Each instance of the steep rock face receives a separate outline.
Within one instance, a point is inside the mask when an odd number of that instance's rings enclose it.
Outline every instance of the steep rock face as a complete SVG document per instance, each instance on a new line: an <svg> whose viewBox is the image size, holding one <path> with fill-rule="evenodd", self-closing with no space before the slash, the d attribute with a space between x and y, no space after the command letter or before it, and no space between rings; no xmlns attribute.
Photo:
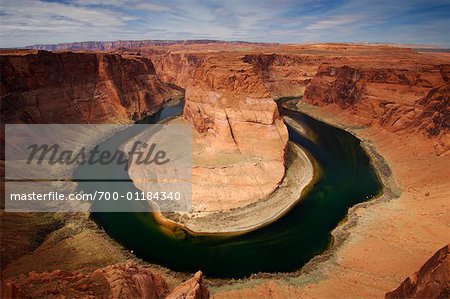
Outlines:
<svg viewBox="0 0 450 299"><path fill-rule="evenodd" d="M448 78L450 73L447 65L427 65L415 66L412 62L409 68L395 68L371 65L339 66L324 64L320 67L316 75L306 89L304 97L305 101L319 106L331 104L336 104L344 109L351 109L357 117L365 119L367 123L375 123L395 132L419 130L431 136L441 136L448 132L449 96ZM444 144L443 148L449 146Z"/></svg>
<svg viewBox="0 0 450 299"><path fill-rule="evenodd" d="M57 270L50 272L45 272L41 273L31 272L26 275L21 275L16 279L2 282L2 298L44 298L48 297L67 298L110 298L114 299L119 298L165 298L169 293L169 288L166 281L161 275L153 273L147 268L139 265L133 262L126 262L113 265L98 269L91 273L76 272ZM185 298L200 299L209 298L209 291L202 283L202 272L197 272L194 277L176 287L169 295L170 298Z"/></svg>
<svg viewBox="0 0 450 299"><path fill-rule="evenodd" d="M248 54L242 57L242 61L253 66L254 73L260 78L270 92L271 96L275 98L286 96L296 96L303 95L305 89L310 80L316 73L321 61L321 58L317 57L280 54Z"/></svg>
<svg viewBox="0 0 450 299"><path fill-rule="evenodd" d="M229 93L197 90L190 88L186 93L187 100L184 111L185 118L192 123L196 131L194 135L193 202L194 210L202 211L225 210L249 204L265 197L273 191L284 176L284 159L288 136L287 130L278 112L275 102L270 98L251 98L244 95L237 95Z"/></svg>
<svg viewBox="0 0 450 299"><path fill-rule="evenodd" d="M431 135L436 136L446 131L450 128L450 85L448 82L447 84L431 89L425 97L421 99L418 103L424 107L425 107L424 112L420 115L421 128ZM450 70L449 72L445 74L450 74ZM449 82L448 79L445 81Z"/></svg>
<svg viewBox="0 0 450 299"><path fill-rule="evenodd" d="M361 98L363 92L364 86L362 82L360 82L362 75L361 71L347 66L339 68L327 68L325 69L321 68L317 74L317 77L333 77L334 81L327 78L322 82L318 82L315 79L307 88L305 99L307 100L312 97L322 99L324 103L336 103L344 108L348 107L352 105Z"/></svg>
<svg viewBox="0 0 450 299"><path fill-rule="evenodd" d="M8 299L11 298L16 298L25 297L21 294L19 294L17 288L13 283L9 282L5 282L1 281L1 297L4 298Z"/></svg>
<svg viewBox="0 0 450 299"><path fill-rule="evenodd" d="M315 74L322 60L321 57L299 56L283 54L261 54L255 53L245 54L229 52L221 53L187 52L178 51L170 52L162 50L141 51L144 56L149 56L154 62L156 70L159 76L169 82L174 82L186 88L190 85L201 86L207 89L232 91L236 93L242 93L253 97L258 96L275 98L286 96L302 95L307 84Z"/></svg>
<svg viewBox="0 0 450 299"><path fill-rule="evenodd" d="M227 53L201 53L179 52L152 51L142 54L150 57L154 63L158 75L165 81L172 82L185 88L186 90L192 87L203 89L205 91L227 91L239 94L243 94L253 97L266 97L270 96L270 92L265 86L263 81L254 73L252 65L243 62L240 55L231 55Z"/></svg>
<svg viewBox="0 0 450 299"><path fill-rule="evenodd" d="M446 245L435 253L420 269L420 270L410 277L409 277L396 289L386 294L386 298L450 298L450 260L449 245Z"/></svg>
<svg viewBox="0 0 450 299"><path fill-rule="evenodd" d="M17 280L4 282L6 294L15 294L20 298L57 297L68 298L83 297L87 296L109 298L161 298L168 293L168 287L166 281L159 275L153 273L146 268L139 266L134 263L128 263L114 265L98 269L89 274L67 271L58 270L40 273L32 272L26 275L21 275Z"/></svg>
<svg viewBox="0 0 450 299"><path fill-rule="evenodd" d="M78 123L129 122L133 119L141 118L157 110L173 93L175 89L160 81L155 72L152 62L145 58L113 54L89 53L73 53L69 52L55 53L43 51L36 52L0 55L1 99L1 110L3 121L7 123Z"/></svg>
<svg viewBox="0 0 450 299"><path fill-rule="evenodd" d="M256 73L253 65L244 61L241 55L229 55L229 53L188 53L178 52L170 53L153 51L147 53L155 63L158 75L165 80L181 86L186 89L184 116L195 128L194 139L193 206L196 212L225 210L247 205L265 197L275 189L284 176L284 160L288 137L287 130L278 112L276 104L272 99L271 94L262 77Z"/></svg>
<svg viewBox="0 0 450 299"><path fill-rule="evenodd" d="M279 113L275 102L270 98L253 98L248 96L210 91L206 93L200 90L190 89L186 92L186 97L190 99L186 104L184 111L184 115L193 125L199 133L203 133L210 136L214 136L213 142L217 142L217 147L230 148L237 151L242 154L254 155L262 158L283 161L285 145L287 141L287 132ZM260 139L265 137L263 147Z"/></svg>
<svg viewBox="0 0 450 299"><path fill-rule="evenodd" d="M173 290L172 290L166 298L169 299L177 299L181 298L190 299L206 299L210 297L209 291L202 283L202 277L203 275L201 271L199 271L190 279L184 282L178 286Z"/></svg>
<svg viewBox="0 0 450 299"><path fill-rule="evenodd" d="M132 263L128 263L124 265L115 265L95 270L91 275L92 280L100 280L104 279L108 282L110 289L110 294L111 298L160 298L167 293L168 287L166 281L159 275L153 273L149 270Z"/></svg>

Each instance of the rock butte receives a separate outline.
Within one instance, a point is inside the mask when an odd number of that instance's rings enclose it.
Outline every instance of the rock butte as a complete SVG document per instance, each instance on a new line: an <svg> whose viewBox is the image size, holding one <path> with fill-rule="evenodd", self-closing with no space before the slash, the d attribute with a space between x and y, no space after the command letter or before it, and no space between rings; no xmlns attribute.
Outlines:
<svg viewBox="0 0 450 299"><path fill-rule="evenodd" d="M448 243L450 217L448 168L449 142L449 94L450 54L441 52L421 52L413 49L381 45L332 44L290 45L206 42L149 42L83 43L37 47L41 49L108 51L100 53L34 52L2 53L1 58L1 90L2 114L8 122L52 122L78 118L80 122L99 119L131 121L135 115L155 108L169 96L171 86L161 82L175 83L186 90L185 118L192 123L198 134L198 149L216 156L222 152L235 153L245 161L247 154L260 157L260 164L275 171L262 173L269 178L262 191L244 191L245 202L251 202L277 186L284 172L283 158L288 135L270 99L285 96L303 96L303 101L315 106L300 106L310 114L333 124L343 126L364 140L372 143L387 161L402 192L397 200L379 201L365 209L357 209L351 212L358 219L355 225L348 229L349 237L329 253L331 258L305 266L306 273L288 280L277 277L237 283L237 287L215 287L213 296L217 298L260 296L303 297L331 297L341 293L351 297L380 297L397 286L409 275L415 271L439 248ZM10 225L4 235L29 257L9 257L4 271L9 277L34 270L40 264L47 264L57 257L43 256L39 251L24 245L19 235L27 240L32 236ZM60 65L57 69L67 71L66 76L54 76L54 71L46 72L48 65L36 62L48 56L54 57L53 61L78 59L77 63ZM94 78L102 78L89 93L82 93L89 85L88 80L72 84L70 74L80 69ZM105 242L103 236L75 231L57 244L81 239ZM123 75L111 77L101 75L101 57L118 62L125 68L114 65L108 60L109 70L124 69ZM77 99L88 103L95 100L98 92L112 99L91 107L85 104L78 111L71 103ZM275 137L275 130L282 133L265 147L253 147L257 138ZM57 266L61 269L74 268L73 263L59 257ZM100 267L112 264L93 255L91 259ZM148 65L153 64L154 68L146 67L133 70L132 65ZM227 208L210 203L205 209ZM199 165L197 177L201 179L204 166ZM25 263L34 255L40 263ZM198 189L199 194L207 191L208 185ZM142 101L156 105L132 105ZM133 95L128 103L123 94ZM213 178L216 170L212 166L209 170ZM142 86L143 93L133 92ZM234 136L237 127L242 135ZM150 85L152 92L144 96ZM122 260L122 255L110 255Z"/></svg>
<svg viewBox="0 0 450 299"><path fill-rule="evenodd" d="M55 53L44 51L19 51L6 55L0 55L1 73L1 86L2 114L4 123L111 123L115 122L128 123L132 120L142 118L157 111L165 101L174 96L179 90L175 89L170 85L161 81L156 74L152 62L148 59L141 57L102 53Z"/></svg>
<svg viewBox="0 0 450 299"><path fill-rule="evenodd" d="M450 297L450 260L449 245L446 246L437 251L420 269L420 270L409 277L396 289L386 294L386 298L446 298Z"/></svg>
<svg viewBox="0 0 450 299"><path fill-rule="evenodd" d="M209 298L209 292L202 284L202 273L199 271L190 279L184 282L170 291L167 283L163 277L159 274L152 273L148 268L138 265L134 262L128 262L113 265L98 269L91 273L75 272L58 270L40 273L31 272L17 281L8 281L2 282L2 298L26 298L44 297L50 294L57 294L65 298L88 297L117 298ZM38 285L38 287L31 290L28 289L30 285Z"/></svg>

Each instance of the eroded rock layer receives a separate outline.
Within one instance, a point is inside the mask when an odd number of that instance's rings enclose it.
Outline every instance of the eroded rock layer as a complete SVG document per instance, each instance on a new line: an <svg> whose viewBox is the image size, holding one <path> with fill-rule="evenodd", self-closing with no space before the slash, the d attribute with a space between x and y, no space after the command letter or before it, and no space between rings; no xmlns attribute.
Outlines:
<svg viewBox="0 0 450 299"><path fill-rule="evenodd" d="M45 272L41 273L31 272L26 275L21 275L17 280L9 280L2 282L2 298L8 299L13 298L42 298L46 297L61 298L147 298L181 298L204 299L209 298L209 291L202 283L202 272L197 272L195 276L176 287L170 292L167 282L161 275L151 272L149 268L143 267L133 262L126 262L113 265L98 269L91 273L57 270L50 272Z"/></svg>
<svg viewBox="0 0 450 299"><path fill-rule="evenodd" d="M142 61L140 56L151 58L159 77L168 82L173 82L186 88L189 94L185 114L195 125L199 136L197 150L216 156L209 143L217 142L227 164L234 163L238 147L231 136L234 121L255 124L243 117L224 125L228 111L236 108L231 103L257 99L264 103L266 99L279 96L299 96L305 91L304 100L318 106L315 116L353 130L358 137L372 142L391 167L390 171L403 191L398 199L380 202L366 208L357 210L358 221L349 232L348 241L333 251L333 260L318 263L317 271L292 280L287 285L284 280L272 279L252 283L250 287L240 286L233 290L229 286L216 288L214 296L218 298L267 297L279 296L290 297L332 297L339 293L352 297L381 297L416 269L439 247L447 242L449 217L448 194L449 186L447 161L448 147L449 68L450 55L446 53L422 52L411 49L386 46L336 44L330 45L275 45L203 43L196 44L163 44L77 45L78 49L86 48L108 50L121 54L132 54L133 60ZM2 109L7 109L12 118L21 121L31 120L27 115L39 115L33 97L28 98L29 103L17 96L19 107L13 102L6 107L3 100L15 90L5 92L3 66L2 62ZM25 258L20 264L30 266L15 269L14 276L36 268L47 269L48 255L40 254L33 264ZM21 89L36 77L19 67L18 75L29 74L17 83ZM204 158L199 168L229 169L216 166L218 162ZM94 238L91 234L84 236L85 244L96 244L105 237ZM68 253L57 258L58 267L67 263ZM76 254L84 260L77 265L92 261L93 257ZM79 237L73 243L64 253L79 247ZM57 116L71 121L72 114ZM267 104L263 112L271 111L271 104ZM92 56L108 56L111 54L88 54ZM258 111L250 114L261 119ZM128 113L118 115L132 116L134 109ZM64 45L51 49L67 49ZM13 58L18 62L29 58ZM19 115L16 111L28 111ZM115 98L113 103L122 103ZM47 74L42 71L33 74ZM75 109L70 112L79 115ZM214 181L214 175L207 178ZM18 289L10 288L11 293Z"/></svg>
<svg viewBox="0 0 450 299"><path fill-rule="evenodd" d="M284 160L288 137L287 130L278 112L275 102L270 98L252 98L242 95L210 91L206 92L189 88L186 93L187 100L184 111L185 118L192 123L196 131L194 135L193 204L195 210L200 211L225 210L249 204L265 197L273 191L284 176Z"/></svg>
<svg viewBox="0 0 450 299"><path fill-rule="evenodd" d="M340 66L324 64L320 67L316 75L307 87L304 96L304 101L321 106L335 104L341 108L351 110L356 118L360 118L368 125L378 124L390 131L401 133L419 131L431 137L437 137L436 152L440 154L447 152L450 148L450 144L447 136L450 126L450 92L449 85L450 65L443 64L411 65L404 67L399 67L376 65L372 64L366 65Z"/></svg>
<svg viewBox="0 0 450 299"><path fill-rule="evenodd" d="M115 54L93 53L75 53L67 52L55 53L44 51L22 51L15 53L5 53L0 56L0 69L1 85L0 94L2 121L6 123L82 123L127 122L141 118L158 110L166 100L173 96L176 90L167 84L160 81L150 60L142 57L126 56Z"/></svg>
<svg viewBox="0 0 450 299"><path fill-rule="evenodd" d="M450 298L450 262L449 245L446 246L437 251L415 274L409 277L396 289L386 294L386 298Z"/></svg>
<svg viewBox="0 0 450 299"><path fill-rule="evenodd" d="M273 94L262 79L266 76L244 57L224 54L186 53L169 53L165 55L161 53L147 52L148 56L155 61L158 75L165 80L182 86L186 89L184 116L195 128L194 137L193 204L195 212L226 210L247 205L264 198L274 191L283 178L285 171L284 162L288 139L287 129L279 115Z"/></svg>
<svg viewBox="0 0 450 299"><path fill-rule="evenodd" d="M184 282L179 285L173 290L168 294L167 299L189 298L196 299L206 299L210 297L209 291L202 283L203 275L201 271L199 271L190 279Z"/></svg>

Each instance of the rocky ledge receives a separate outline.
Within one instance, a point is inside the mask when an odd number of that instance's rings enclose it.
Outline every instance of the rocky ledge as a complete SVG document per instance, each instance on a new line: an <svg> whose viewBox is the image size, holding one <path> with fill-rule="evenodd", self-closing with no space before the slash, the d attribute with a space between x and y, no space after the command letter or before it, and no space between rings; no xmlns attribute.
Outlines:
<svg viewBox="0 0 450 299"><path fill-rule="evenodd" d="M34 51L19 51L17 52L0 52L0 74L1 80L0 95L2 122L8 123L128 123L153 113L161 107L165 101L181 92L171 85L162 82L156 74L154 67L150 59L139 57L115 54L99 53L85 53Z"/></svg>
<svg viewBox="0 0 450 299"><path fill-rule="evenodd" d="M31 272L25 275L20 275L17 279L2 281L2 298L41 298L45 297L62 298L79 298L83 297L96 298L179 298L205 299L209 297L209 291L202 283L202 272L198 272L190 279L182 283L170 291L167 282L161 275L153 273L147 268L139 265L133 262L126 262L113 265L98 269L90 273L57 270L50 272L43 272L41 273Z"/></svg>
<svg viewBox="0 0 450 299"><path fill-rule="evenodd" d="M450 298L450 252L449 245L446 245L435 253L420 269L420 270L413 275L409 277L396 289L386 294L385 299L402 298Z"/></svg>

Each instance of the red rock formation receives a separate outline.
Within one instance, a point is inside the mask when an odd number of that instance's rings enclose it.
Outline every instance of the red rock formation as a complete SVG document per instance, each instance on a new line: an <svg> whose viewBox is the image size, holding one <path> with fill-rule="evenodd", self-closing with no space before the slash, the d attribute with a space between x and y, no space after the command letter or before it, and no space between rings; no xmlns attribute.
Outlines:
<svg viewBox="0 0 450 299"><path fill-rule="evenodd" d="M133 119L140 118L156 111L168 99L172 96L174 89L167 84L160 81L155 72L152 62L142 57L124 56L113 54L89 53L73 53L69 52L57 53L40 51L32 53L20 52L14 54L8 53L0 56L0 75L1 79L0 94L2 120L6 123L91 123L114 122L129 122Z"/></svg>
<svg viewBox="0 0 450 299"><path fill-rule="evenodd" d="M155 63L158 75L166 81L174 82L186 89L186 102L183 115L193 126L196 131L194 135L194 161L196 155L203 158L200 164L194 165L193 178L193 203L194 211L204 211L225 210L247 205L265 197L275 189L284 176L284 159L288 137L287 130L278 112L277 107L265 82L265 74L254 70L255 66L247 61L244 56L227 53L195 53L152 51L145 52Z"/></svg>
<svg viewBox="0 0 450 299"><path fill-rule="evenodd" d="M18 298L25 298L25 296L24 295L19 293L16 286L11 282L3 282L2 280L1 285L1 298L7 299Z"/></svg>
<svg viewBox="0 0 450 299"><path fill-rule="evenodd" d="M346 66L338 68L330 67L327 68L321 67L316 76L307 87L305 95L305 100L310 100L311 97L313 103L320 103L319 101L315 101L316 98L328 104L335 103L344 108L354 105L356 101L360 100L363 93L364 87L363 83L360 81L362 77L362 73L360 70ZM321 79L326 76L326 79ZM331 77L334 79L329 79Z"/></svg>
<svg viewBox="0 0 450 299"><path fill-rule="evenodd" d="M184 282L178 286L173 290L172 290L166 298L169 299L196 299L194 298L201 299L205 299L209 298L210 294L208 289L202 284L202 277L203 275L201 271L199 271L190 279Z"/></svg>
<svg viewBox="0 0 450 299"><path fill-rule="evenodd" d="M26 275L20 275L17 279L6 281L2 283L2 298L6 299L13 298L44 298L48 297L69 298L84 298L86 297L95 298L163 298L168 295L171 298L185 298L200 299L209 298L209 291L202 283L202 272L197 272L194 277L179 285L169 294L169 289L166 281L161 275L153 273L147 268L139 265L133 262L117 264L98 269L91 273L76 272L57 270L50 272L45 272L41 273L31 272Z"/></svg>
<svg viewBox="0 0 450 299"><path fill-rule="evenodd" d="M304 97L304 101L320 106L332 104L336 104L343 109L351 109L356 117L364 119L368 124L373 123L378 124L390 131L397 132L411 132L420 131L431 137L437 137L436 153L441 154L450 148L449 141L442 137L448 133L449 127L450 103L449 99L450 91L448 80L450 73L449 65L441 64L434 64L416 65L413 61L409 66L400 68L388 67L373 62L369 65L341 66L324 64L320 67L316 75L306 89Z"/></svg>
<svg viewBox="0 0 450 299"><path fill-rule="evenodd" d="M409 277L396 289L386 294L386 298L450 298L450 252L449 245L446 246L437 251L413 276Z"/></svg>
<svg viewBox="0 0 450 299"><path fill-rule="evenodd" d="M320 61L317 57L282 54L248 54L242 57L242 61L253 66L253 71L260 79L263 82L273 98L277 98L285 96L298 96L303 94L306 86L317 71Z"/></svg>
<svg viewBox="0 0 450 299"><path fill-rule="evenodd" d="M233 128L233 123L242 123L253 109L247 109L240 98L253 98L265 103L263 99L304 94L305 101L317 105L336 104L344 109L350 109L368 124L375 122L393 131L415 130L427 123L442 122L442 112L430 122L428 109L418 101L433 88L445 84L448 79L448 66L439 60L427 62L413 50L385 46L373 47L365 47L353 45L323 45L272 47L266 45L265 49L253 48L240 48L236 50L225 47L223 52L210 47L172 45L165 47L153 47L141 49L142 55L151 57L159 76L165 80L176 83L186 88L186 97L185 116L206 139L210 136L214 137L210 143L213 148L232 148L235 144L241 145L245 143L236 140L236 132L246 132L240 127ZM267 127L260 132L249 127L248 132L254 131L253 135L247 135L241 140L265 139L263 132L268 132ZM439 153L445 152L448 146L442 137L435 149ZM241 198L248 197L252 202L257 196L250 190L236 195ZM232 174L225 174L221 171L220 176L226 178L227 184L233 184ZM209 182L214 182L214 169L208 168ZM234 119L229 118L231 110L241 110ZM279 182L278 177L271 177L264 174L257 176ZM212 190L202 189L196 194L201 197ZM280 173L281 167L271 168L270 174ZM272 151L272 157L281 157L280 151ZM253 145L254 156L259 147ZM270 105L262 109L272 111ZM262 124L257 120L252 124ZM437 125L440 129L445 126ZM275 52L265 54L271 50ZM272 146L266 148L274 150ZM230 194L229 198L236 198ZM258 107L255 101L253 106Z"/></svg>
<svg viewBox="0 0 450 299"><path fill-rule="evenodd" d="M193 179L193 202L194 210L201 211L224 210L244 206L264 198L276 188L284 175L284 159L288 136L287 130L278 112L275 102L270 98L254 98L223 92L207 91L190 88L186 91L186 103L184 113L185 118L190 121L197 130L194 135L194 162Z"/></svg>
<svg viewBox="0 0 450 299"><path fill-rule="evenodd" d="M421 128L429 134L433 136L437 136L446 131L450 128L450 83L431 89L425 97L417 102L425 108L422 114L420 115L419 120L421 124ZM450 70L449 72L445 74L450 74Z"/></svg>
<svg viewBox="0 0 450 299"><path fill-rule="evenodd" d="M382 127L389 138L405 132L405 140L417 131L426 134L427 138L419 141L422 148L441 139L437 153L445 153L449 147L445 142L448 132L448 104L450 68L448 54L423 54L410 49L386 46L332 45L253 45L225 43L141 43L126 42L112 43L84 43L43 48L52 49L71 49L110 50L120 53L140 53L154 62L155 71L146 58L114 54L52 53L22 53L1 57L1 98L2 110L11 122L45 122L47 118L60 122L114 121L116 116L121 122L148 112L153 106L148 103L162 103L168 87L157 79L156 73L165 81L179 84L187 89L186 117L193 123L203 144L202 161L199 171L208 170L198 176L206 178L208 184L225 185L252 195L245 186L258 186L251 177L272 182L271 188L275 188L280 174L284 169L280 162L284 151L283 143L287 136L282 132L277 140L273 132L280 131L280 118L269 99L273 97L300 95L306 87L304 101L320 106L331 105L329 111L353 110L351 125L365 124L377 131ZM371 284L374 273L380 276L384 269L379 263L375 268L373 254L361 252L365 247L361 245L354 248L357 255L368 259L349 263L372 275L360 277L360 271L341 271L331 288L325 281L310 290L319 297L360 283ZM94 286L93 294L112 294L111 284L120 293L115 280L100 268L92 281L92 274L55 273L66 277L58 282L68 292L83 292L85 286ZM402 157L404 149L398 149L402 153L389 157L401 179L413 177L407 170L413 170L420 182L444 176L446 172L430 173L427 152L417 160L414 151L405 151L411 157ZM217 149L235 154L240 151L245 152L245 158L238 160L239 167L215 167L214 160L207 166L208 156ZM34 288L51 283L32 278L36 273L22 277L25 284L6 282L5 289L12 293L36 281ZM391 237L374 241L389 245L391 239L402 240L396 248L408 243L409 235L402 235L402 228L390 229L385 233ZM416 181L410 181L410 189L402 195L402 205L407 209L414 208ZM403 262L395 262L398 252L385 245L382 252L390 254L389 262L395 261L392 273L401 273ZM434 203L427 202L411 212L407 224L417 221L417 214ZM434 200L445 198L447 189L444 182L432 194ZM200 281L196 279L182 288L181 294L192 293ZM422 290L429 289L418 273L417 280L409 280ZM410 250L412 254L432 245L421 244ZM361 297L364 291L354 287L351 293ZM125 285L133 289L136 285L131 278ZM415 164L415 160L422 161L415 167L407 169L406 164ZM122 275L124 270L114 268L111 272ZM431 221L430 214L423 213L422 219ZM270 139L269 146L256 141ZM339 269L348 268L346 263L338 263ZM137 274L139 286L145 275ZM442 264L432 273L441 273ZM57 293L57 287L50 284L50 289ZM227 162L237 159L223 156ZM344 255L341 260L349 262L349 258ZM126 289L125 294L131 294L135 291ZM235 194L235 198L243 198L242 194ZM374 244L363 243L369 249ZM256 157L256 163L248 157ZM90 108L94 102L95 111ZM43 294L44 289L35 294ZM237 294L242 297L242 289ZM353 260L354 254L348 254Z"/></svg>
<svg viewBox="0 0 450 299"><path fill-rule="evenodd" d="M110 287L110 296L113 298L160 298L167 293L168 286L165 280L159 275L153 273L149 270L132 263L128 263L124 265L115 265L100 269L95 270L91 275L92 279L105 279L108 283Z"/></svg>

